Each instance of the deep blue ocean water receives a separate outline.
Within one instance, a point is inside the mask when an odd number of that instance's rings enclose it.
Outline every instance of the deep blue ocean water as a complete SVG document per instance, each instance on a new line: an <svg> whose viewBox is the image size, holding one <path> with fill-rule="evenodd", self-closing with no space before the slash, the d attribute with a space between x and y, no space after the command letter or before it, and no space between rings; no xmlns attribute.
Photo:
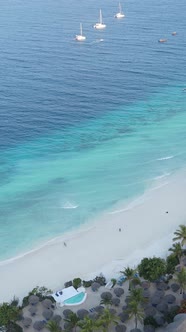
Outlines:
<svg viewBox="0 0 186 332"><path fill-rule="evenodd" d="M123 20L115 20L114 15L118 10L118 2L112 0L90 1L36 0L29 1L15 0L1 0L0 9L0 167L0 258L5 259L30 249L38 244L84 224L104 211L111 211L117 202L130 199L143 193L155 180L173 173L186 166L186 94L183 90L186 86L186 39L185 0L158 0L154 2L128 0L121 4L126 16ZM102 8L103 18L108 27L104 31L95 31L92 26L98 19L100 7ZM80 21L87 39L85 43L79 43L74 40L75 34L79 33ZM158 43L159 38L166 38L168 43ZM178 32L176 36L170 35L174 31Z"/></svg>

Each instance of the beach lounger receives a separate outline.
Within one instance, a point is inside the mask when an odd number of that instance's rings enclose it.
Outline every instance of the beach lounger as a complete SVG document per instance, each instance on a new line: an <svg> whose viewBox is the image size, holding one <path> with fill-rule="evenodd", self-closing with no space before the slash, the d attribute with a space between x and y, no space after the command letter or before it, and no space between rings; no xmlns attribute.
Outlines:
<svg viewBox="0 0 186 332"><path fill-rule="evenodd" d="M113 287L113 283L114 282L110 281L105 285L105 288L110 289Z"/></svg>
<svg viewBox="0 0 186 332"><path fill-rule="evenodd" d="M90 309L89 308L89 312L91 312L91 313L95 311L95 307L94 307Z"/></svg>
<svg viewBox="0 0 186 332"><path fill-rule="evenodd" d="M117 281L117 285L120 285L120 287L127 278L124 276L123 276L119 277L119 279Z"/></svg>

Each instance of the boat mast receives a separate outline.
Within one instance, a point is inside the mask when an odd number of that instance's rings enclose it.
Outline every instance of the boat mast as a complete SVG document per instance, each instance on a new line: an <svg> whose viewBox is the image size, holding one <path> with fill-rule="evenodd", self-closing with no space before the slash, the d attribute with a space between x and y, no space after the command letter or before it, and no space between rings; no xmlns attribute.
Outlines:
<svg viewBox="0 0 186 332"><path fill-rule="evenodd" d="M80 23L80 34L82 37L82 23Z"/></svg>
<svg viewBox="0 0 186 332"><path fill-rule="evenodd" d="M100 8L100 24L102 24L102 12Z"/></svg>
<svg viewBox="0 0 186 332"><path fill-rule="evenodd" d="M119 1L119 12L122 13L121 3Z"/></svg>

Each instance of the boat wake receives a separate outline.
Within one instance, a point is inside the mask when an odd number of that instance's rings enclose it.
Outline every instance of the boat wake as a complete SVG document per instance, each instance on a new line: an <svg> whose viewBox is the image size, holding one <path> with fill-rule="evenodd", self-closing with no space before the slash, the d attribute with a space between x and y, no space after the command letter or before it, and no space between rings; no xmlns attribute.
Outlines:
<svg viewBox="0 0 186 332"><path fill-rule="evenodd" d="M99 43L104 41L104 39L97 39L90 44L92 44Z"/></svg>
<svg viewBox="0 0 186 332"><path fill-rule="evenodd" d="M172 155L170 156L168 156L156 159L159 161L166 160L174 158L174 156Z"/></svg>

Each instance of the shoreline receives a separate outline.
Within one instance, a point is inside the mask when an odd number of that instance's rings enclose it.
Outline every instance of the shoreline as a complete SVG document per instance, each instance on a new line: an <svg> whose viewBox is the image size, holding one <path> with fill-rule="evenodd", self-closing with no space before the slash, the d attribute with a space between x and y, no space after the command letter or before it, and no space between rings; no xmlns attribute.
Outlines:
<svg viewBox="0 0 186 332"><path fill-rule="evenodd" d="M39 247L29 252L17 257L0 262L0 268L1 282L0 286L1 302L6 301L10 301L14 295L22 299L31 290L36 286L45 286L53 290L63 288L64 282L77 277L87 280L94 277L101 272L105 275L107 279L118 275L119 271L126 266L138 264L143 257L156 255L161 253L165 256L172 241L173 233L178 226L185 221L186 217L185 202L184 198L186 193L186 172L181 172L170 177L168 182L161 183L160 187L155 189L151 188L135 200L139 203L129 207L130 203L123 208L117 205L119 211L114 213L107 213L102 216L101 220L97 219L87 225L83 225L78 231L70 232L64 235L51 240ZM63 245L65 240L66 246Z"/></svg>
<svg viewBox="0 0 186 332"><path fill-rule="evenodd" d="M135 208L135 207L144 203L147 199L147 194L152 191L156 190L170 183L168 182L163 182L157 186L151 186L147 188L144 192L133 197L128 199L129 200L120 201L113 206L112 205L112 210L108 209L104 212L99 213L97 216L89 220L85 223L62 234L41 242L38 239L38 244L36 244L30 249L25 249L25 251L19 253L15 256L8 258L0 259L0 267L23 258L29 255L53 244L54 243L64 242L64 241L73 239L75 237L80 236L85 232L91 231L94 227L98 226L99 221L104 218L110 216L108 215L113 215L126 212L131 209ZM163 180L169 176L173 177L176 176L171 173L167 173L159 177L153 179L155 184L156 180ZM118 210L114 210L117 208Z"/></svg>

